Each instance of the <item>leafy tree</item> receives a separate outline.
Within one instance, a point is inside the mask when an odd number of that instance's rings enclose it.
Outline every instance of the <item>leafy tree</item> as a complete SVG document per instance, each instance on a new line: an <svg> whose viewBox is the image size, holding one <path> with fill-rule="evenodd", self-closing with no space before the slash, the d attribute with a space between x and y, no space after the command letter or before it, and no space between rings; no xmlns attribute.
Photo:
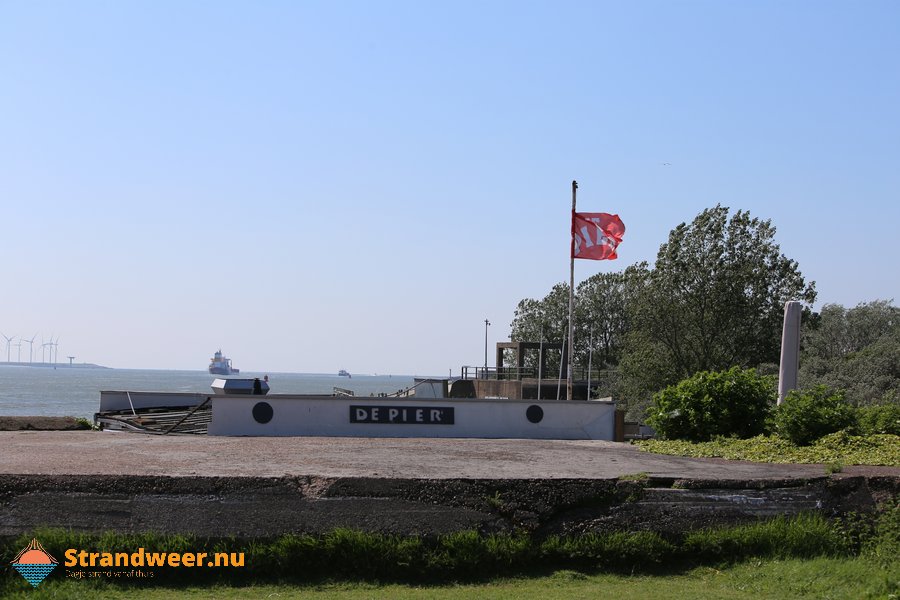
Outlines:
<svg viewBox="0 0 900 600"><path fill-rule="evenodd" d="M576 361L580 364L588 365L588 353L592 351L592 364L599 368L617 365L620 361L629 325L629 307L646 283L649 271L646 263L639 263L628 267L622 272L596 274L580 283L576 290L575 323Z"/></svg>
<svg viewBox="0 0 900 600"><path fill-rule="evenodd" d="M624 401L626 409L626 419L639 421L644 418L653 395L671 383L678 380L679 376L674 367L666 347L658 341L653 339L648 332L632 329L626 335L623 356L619 365L620 377L619 387L612 394L620 401Z"/></svg>
<svg viewBox="0 0 900 600"><path fill-rule="evenodd" d="M644 376L640 356L647 352L638 345L642 340L651 340L665 354L676 377L687 377L699 371L722 370L736 365L746 367L778 361L784 305L787 300L799 300L808 304L813 302L816 296L813 283L806 284L796 263L783 255L774 240L775 230L770 221L753 218L745 211L738 211L729 220L727 207L717 206L700 213L690 225L683 223L670 232L668 241L660 247L655 265L642 292L633 304L632 328L641 335L632 337L628 349L631 365L629 377Z"/></svg>
<svg viewBox="0 0 900 600"><path fill-rule="evenodd" d="M653 393L696 372L725 370L733 366L750 367L778 364L784 305L787 300L799 300L810 306L816 296L813 282L806 283L796 263L783 255L774 240L775 229L770 221L751 217L746 211L739 211L729 218L729 208L718 206L702 211L690 224L683 223L671 231L667 242L662 244L652 270L644 262L627 268L624 272L596 275L582 282L576 290L575 330L575 365L587 366L591 328L594 332L593 362L616 374L614 395L628 403L629 418L640 418ZM566 328L568 285L558 283L544 299L520 301L511 328L511 340L538 341L542 322L546 341L560 342Z"/></svg>
<svg viewBox="0 0 900 600"><path fill-rule="evenodd" d="M568 318L569 286L564 283L557 283L550 293L541 300L523 299L518 304L511 327L510 340L515 341L525 341L561 343L567 330ZM547 353L547 365L548 374L558 372L560 354ZM538 368L536 353L530 353L525 360L525 367ZM509 355L506 366L515 365L515 359Z"/></svg>
<svg viewBox="0 0 900 600"><path fill-rule="evenodd" d="M629 319L629 306L647 280L648 271L646 263L638 263L627 268L622 272L596 274L580 283L576 289L575 300L575 364L587 368L589 361L588 355L592 352L592 363L595 369L602 369L616 365L620 360ZM539 341L543 338L546 342L560 343L567 334L568 314L568 285L560 282L542 300L526 299L521 300L516 309L510 336L513 341ZM559 354L548 354L547 367L548 377L559 370ZM526 357L526 366L537 367L536 354ZM506 364L512 365L514 359L510 356Z"/></svg>
<svg viewBox="0 0 900 600"><path fill-rule="evenodd" d="M828 360L844 357L851 353L860 351L876 342L883 336L900 330L900 310L887 300L878 300L867 303L862 303L851 309L835 304L826 304L804 331L802 340L805 357L816 357Z"/></svg>
<svg viewBox="0 0 900 600"><path fill-rule="evenodd" d="M803 331L800 367L800 383L803 388L819 385L844 390L848 403L857 406L864 406L900 402L900 310L889 301L878 300L847 309L837 304L826 304Z"/></svg>

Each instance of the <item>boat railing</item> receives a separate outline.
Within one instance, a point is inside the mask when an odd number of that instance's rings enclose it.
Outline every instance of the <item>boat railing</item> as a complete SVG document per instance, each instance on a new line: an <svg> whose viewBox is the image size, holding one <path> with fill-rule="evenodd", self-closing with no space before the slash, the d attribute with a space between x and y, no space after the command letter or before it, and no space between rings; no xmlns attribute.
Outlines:
<svg viewBox="0 0 900 600"><path fill-rule="evenodd" d="M538 377L537 369L529 367L498 367L462 366L461 371L461 379L504 380L511 380L532 379ZM580 381L590 380L597 383L608 380L615 374L595 366L591 370L590 378L587 367L577 367L573 367L573 379ZM545 370L542 376L544 380L556 379L556 370Z"/></svg>
<svg viewBox="0 0 900 600"><path fill-rule="evenodd" d="M395 392L382 392L369 394L369 397L409 397L415 395L415 389L421 385L428 382L427 380L423 380L410 387L400 389ZM356 393L352 390L335 386L333 386L333 395L340 397L356 397Z"/></svg>
<svg viewBox="0 0 900 600"><path fill-rule="evenodd" d="M468 379L510 380L517 380L536 377L536 370L532 368L504 367L481 367L463 366L461 369L461 379Z"/></svg>

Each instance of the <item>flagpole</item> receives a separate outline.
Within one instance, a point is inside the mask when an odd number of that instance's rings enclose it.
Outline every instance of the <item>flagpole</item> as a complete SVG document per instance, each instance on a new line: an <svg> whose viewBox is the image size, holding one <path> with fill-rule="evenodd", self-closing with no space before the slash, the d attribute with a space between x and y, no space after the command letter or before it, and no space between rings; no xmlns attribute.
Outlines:
<svg viewBox="0 0 900 600"><path fill-rule="evenodd" d="M573 400L573 361L574 345L573 341L574 335L574 255L575 233L576 195L576 191L578 187L577 181L572 180L572 203L570 253L570 278L569 301L569 336L567 378L567 400Z"/></svg>
<svg viewBox="0 0 900 600"><path fill-rule="evenodd" d="M586 399L589 400L591 399L591 385L592 363L593 336L593 325L590 330L589 347L589 359L587 377L587 394Z"/></svg>

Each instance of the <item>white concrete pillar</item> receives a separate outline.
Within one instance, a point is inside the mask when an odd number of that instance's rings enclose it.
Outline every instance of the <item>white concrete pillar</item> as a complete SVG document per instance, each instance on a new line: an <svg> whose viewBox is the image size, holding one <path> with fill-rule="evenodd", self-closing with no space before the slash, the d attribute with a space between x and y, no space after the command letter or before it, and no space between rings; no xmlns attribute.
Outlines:
<svg viewBox="0 0 900 600"><path fill-rule="evenodd" d="M781 404L786 395L792 390L798 387L799 356L800 340L801 305L800 301L788 301L785 305L782 339L777 403Z"/></svg>

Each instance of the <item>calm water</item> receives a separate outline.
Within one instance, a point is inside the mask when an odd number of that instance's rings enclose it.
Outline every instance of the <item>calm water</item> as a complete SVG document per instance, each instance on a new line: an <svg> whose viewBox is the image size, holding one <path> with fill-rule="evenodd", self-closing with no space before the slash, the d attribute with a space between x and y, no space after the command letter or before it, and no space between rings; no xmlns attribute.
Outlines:
<svg viewBox="0 0 900 600"><path fill-rule="evenodd" d="M210 385L216 377L204 371L184 371L108 369L26 367L0 365L0 416L70 416L92 418L98 407L100 390L210 392ZM270 393L331 394L335 386L352 390L358 395L390 393L413 386L412 376L375 376L355 375L351 378L323 374L269 373ZM264 377L263 373L242 372L239 377Z"/></svg>

